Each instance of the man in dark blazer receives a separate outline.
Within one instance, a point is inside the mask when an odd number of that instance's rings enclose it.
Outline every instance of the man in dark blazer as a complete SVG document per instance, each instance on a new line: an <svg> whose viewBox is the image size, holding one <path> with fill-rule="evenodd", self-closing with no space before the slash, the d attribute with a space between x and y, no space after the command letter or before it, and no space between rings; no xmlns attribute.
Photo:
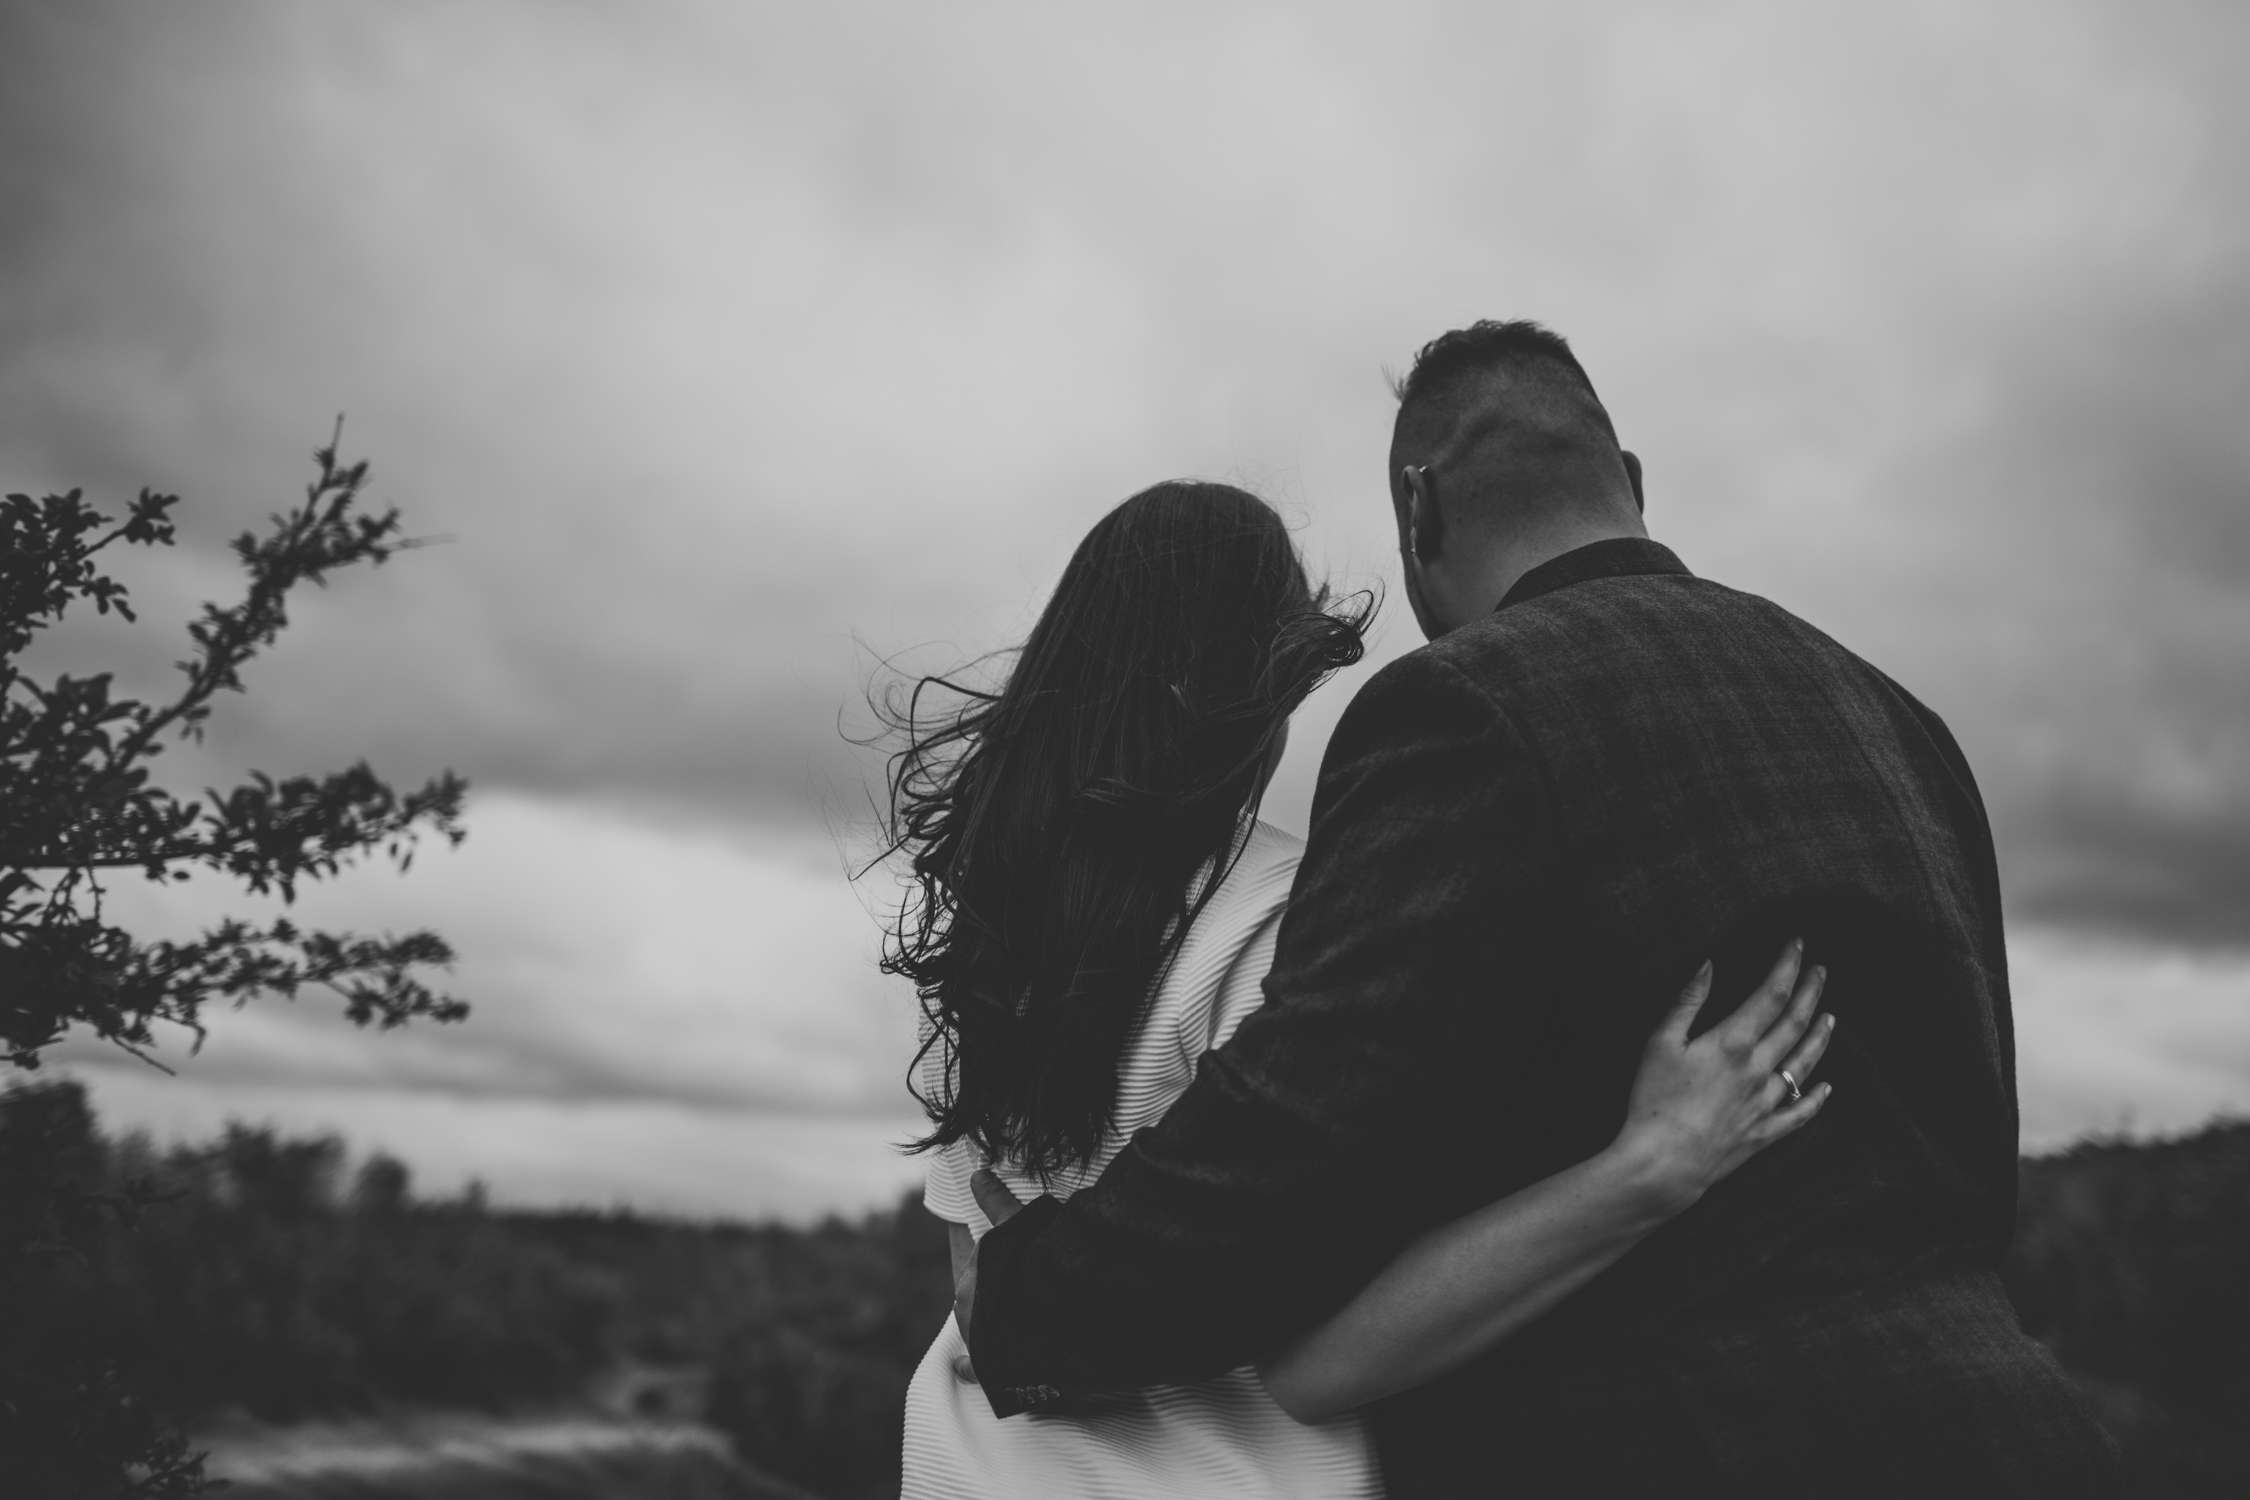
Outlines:
<svg viewBox="0 0 2250 1500"><path fill-rule="evenodd" d="M1410 602L1430 643L1378 673L1351 704L1327 749L1308 842L1262 1009L1205 1062L1191 1091L1068 1205L1041 1198L982 1240L968 1329L975 1375L1002 1416L1103 1389L1197 1380L1250 1362L1333 1313L1420 1233L1595 1154L1618 1133L1640 1049L1682 981L1708 955L1718 967L1707 1025L1746 995L1792 935L1828 973L1833 1098L1813 1124L1754 1159L1555 1312L1471 1365L1374 1410L1391 1495L2067 1496L2113 1493L2113 1463L2053 1359L2022 1333L1994 1271L2013 1231L2018 1147L2012 1035L1995 852L1972 773L1942 721L1882 673L1774 604L1696 577L1643 529L1641 473L1566 343L1533 323L1482 323L1431 342L1401 385L1389 475Z"/></svg>

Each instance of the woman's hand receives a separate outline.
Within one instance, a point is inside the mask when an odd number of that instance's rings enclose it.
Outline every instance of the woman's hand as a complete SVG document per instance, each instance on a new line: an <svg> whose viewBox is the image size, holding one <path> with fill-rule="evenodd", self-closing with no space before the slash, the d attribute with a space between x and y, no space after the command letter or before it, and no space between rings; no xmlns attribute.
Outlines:
<svg viewBox="0 0 2250 1500"><path fill-rule="evenodd" d="M954 1308L961 1338L966 1345L973 1319L977 1267L975 1242L965 1226L953 1225L953 1262L956 1282ZM971 1188L978 1205L992 1226L1004 1223L1024 1206L991 1170L981 1168L972 1175ZM976 1384L976 1377L968 1355L955 1356L953 1372L963 1383Z"/></svg>
<svg viewBox="0 0 2250 1500"><path fill-rule="evenodd" d="M1711 990L1712 968L1706 961L1647 1045L1630 1099L1627 1121L1611 1151L1632 1162L1666 1203L1683 1209L1754 1154L1807 1124L1832 1092L1830 1085L1805 1086L1835 1030L1832 1013L1812 1019L1826 975L1820 966L1802 973L1803 942L1789 944L1762 985L1728 1018L1691 1042L1688 1031ZM1795 1098L1785 1070L1803 1096Z"/></svg>
<svg viewBox="0 0 2250 1500"><path fill-rule="evenodd" d="M1776 1070L1785 1066L1801 1085L1832 1033L1832 1017L1810 1025L1824 976L1817 969L1801 978L1802 942L1793 942L1760 988L1729 1018L1692 1042L1687 1035L1712 986L1709 964L1697 973L1647 1046L1622 1131L1610 1148L1421 1236L1332 1318L1259 1362L1266 1389L1299 1422L1319 1421L1418 1386L1455 1370L1543 1316L1613 1264L1750 1156L1808 1122L1829 1094L1825 1085L1795 1102Z"/></svg>

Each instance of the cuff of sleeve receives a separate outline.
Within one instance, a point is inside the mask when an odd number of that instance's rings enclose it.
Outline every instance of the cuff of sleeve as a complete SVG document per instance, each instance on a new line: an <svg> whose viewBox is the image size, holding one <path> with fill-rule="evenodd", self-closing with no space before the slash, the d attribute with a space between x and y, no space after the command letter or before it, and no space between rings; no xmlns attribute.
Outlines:
<svg viewBox="0 0 2250 1500"><path fill-rule="evenodd" d="M1047 1378L1039 1329L1020 1313L1011 1297L1014 1268L1064 1206L1052 1196L1041 1196L1003 1223L988 1231L978 1243L976 1288L968 1337L971 1364L996 1417L1004 1418L1067 1399L1067 1392Z"/></svg>

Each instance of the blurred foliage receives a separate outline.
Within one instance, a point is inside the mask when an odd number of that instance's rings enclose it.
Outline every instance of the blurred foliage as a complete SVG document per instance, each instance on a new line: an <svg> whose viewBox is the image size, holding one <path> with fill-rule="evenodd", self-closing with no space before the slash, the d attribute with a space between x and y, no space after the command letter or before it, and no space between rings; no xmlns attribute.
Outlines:
<svg viewBox="0 0 2250 1500"><path fill-rule="evenodd" d="M838 1500L894 1495L905 1385L951 1303L944 1228L910 1198L893 1211L801 1229L656 1220L619 1212L495 1212L479 1196L417 1197L403 1165L383 1156L352 1164L336 1141L233 1126L212 1142L157 1151L140 1138L105 1139L75 1084L63 1079L0 1093L0 1177L29 1157L69 1163L74 1202L139 1193L146 1205L131 1219L99 1214L89 1254L45 1259L19 1302L41 1311L23 1330L67 1349L90 1339L124 1356L123 1369L168 1417L192 1421L239 1413L274 1422L346 1415L398 1404L503 1411L586 1400L619 1368L700 1372L705 1414L756 1468ZM2149 1496L2167 1499L2250 1494L2250 1123L2226 1124L2171 1142L2093 1144L2026 1162L2019 1243L2003 1271L2029 1330L2046 1341L2079 1380Z"/></svg>
<svg viewBox="0 0 2250 1500"><path fill-rule="evenodd" d="M190 1423L240 1414L278 1423L406 1404L500 1412L584 1399L619 1365L696 1366L707 1372L707 1414L750 1464L837 1500L895 1494L905 1385L951 1303L945 1230L912 1200L891 1212L806 1229L671 1222L618 1213L494 1212L479 1196L417 1198L403 1166L381 1155L354 1167L333 1138L293 1139L236 1124L213 1142L158 1151L138 1137L113 1142L99 1133L75 1081L54 1079L0 1093L0 1167L28 1151L70 1163L70 1191L89 1198L138 1192L144 1204L133 1217L99 1216L84 1256L43 1261L18 1293L32 1334L58 1348L101 1347L167 1419Z"/></svg>
<svg viewBox="0 0 2250 1500"><path fill-rule="evenodd" d="M200 1457L189 1452L185 1439L132 1388L89 1315L99 1310L106 1288L97 1248L131 1221L132 1201L111 1191L113 1179L81 1092L73 1085L52 1085L0 1093L0 1470L9 1480L8 1493L38 1498L112 1495L189 1497L205 1490Z"/></svg>
<svg viewBox="0 0 2250 1500"><path fill-rule="evenodd" d="M946 1228L910 1194L895 1210L850 1225L834 1221L806 1233L768 1232L762 1246L763 1274L753 1296L731 1312L726 1340L716 1349L710 1419L732 1436L744 1457L839 1500L897 1494L905 1393L912 1373L950 1312L953 1291Z"/></svg>
<svg viewBox="0 0 2250 1500"><path fill-rule="evenodd" d="M747 1469L721 1449L650 1444L500 1453L459 1452L459 1444L440 1453L419 1455L415 1461L384 1465L348 1466L230 1480L226 1500L820 1500L796 1486Z"/></svg>
<svg viewBox="0 0 2250 1500"><path fill-rule="evenodd" d="M359 506L368 466L341 463L332 439L301 502L233 543L245 582L233 604L208 604L189 625L177 689L148 702L115 694L112 673L40 675L25 664L33 644L75 610L136 620L128 588L104 568L111 549L171 546L177 497L144 490L118 521L70 494L0 499L0 1065L34 1071L46 1050L75 1030L147 1058L162 1023L200 1035L203 1006L319 987L336 993L351 1021L394 1026L416 1017L457 1020L467 1007L429 988L421 976L453 955L433 932L377 937L306 930L285 917L258 925L231 918L188 940L142 940L106 918L106 880L180 881L202 871L292 902L299 886L376 854L405 866L425 833L458 843L464 783L450 774L400 794L362 764L323 777L252 774L234 789L187 799L152 779L152 767L172 742L200 737L220 693L244 691L242 670L285 630L292 593L411 547L395 510L372 513ZM0 1465L16 1493L73 1497L192 1496L204 1488L199 1460L156 1419L117 1352L99 1342L103 1308L87 1306L77 1331L59 1326L39 1298L57 1278L83 1289L109 1286L93 1255L144 1207L149 1189L132 1179L83 1187L88 1132L61 1095L32 1095L22 1104L0 1180Z"/></svg>
<svg viewBox="0 0 2250 1500"><path fill-rule="evenodd" d="M2003 1272L2028 1331L2044 1340L2078 1379L2103 1423L2117 1440L2142 1493L2154 1497L2239 1497L2250 1493L2250 1121L2215 1125L2186 1138L2157 1142L2097 1141L2024 1163L2017 1241Z"/></svg>

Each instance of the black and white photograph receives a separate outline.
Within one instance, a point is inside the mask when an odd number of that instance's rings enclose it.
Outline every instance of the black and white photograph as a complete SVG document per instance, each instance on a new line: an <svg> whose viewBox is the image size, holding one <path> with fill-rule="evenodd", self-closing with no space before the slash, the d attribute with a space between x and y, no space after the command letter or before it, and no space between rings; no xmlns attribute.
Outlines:
<svg viewBox="0 0 2250 1500"><path fill-rule="evenodd" d="M1337 0L1034 4L1010 0L0 0L0 1495L9 1500L1923 1500L2213 1500L2250 1494L2250 89L2250 10L2223 0Z"/></svg>

